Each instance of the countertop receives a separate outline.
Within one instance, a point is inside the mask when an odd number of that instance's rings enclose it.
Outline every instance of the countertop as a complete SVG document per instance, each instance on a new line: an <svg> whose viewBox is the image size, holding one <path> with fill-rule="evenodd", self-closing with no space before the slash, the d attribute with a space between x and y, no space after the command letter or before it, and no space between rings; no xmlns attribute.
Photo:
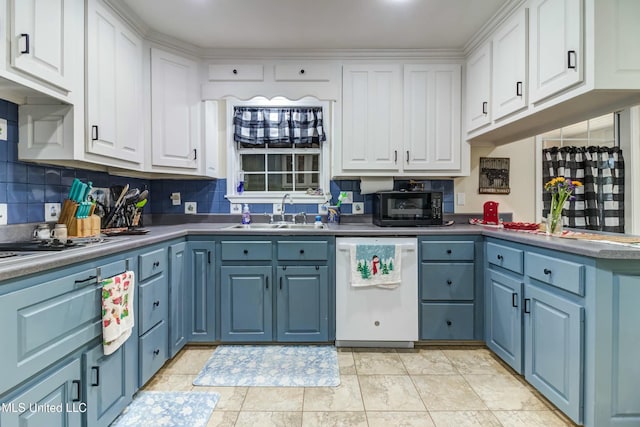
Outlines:
<svg viewBox="0 0 640 427"><path fill-rule="evenodd" d="M478 225L460 224L438 227L380 227L370 224L344 224L338 225L330 224L326 230L297 230L267 229L248 231L228 228L234 224L224 223L191 223L189 224L149 226L149 234L107 238L106 242L58 252L42 252L0 260L0 281L28 275L138 248L149 245L187 236L228 235L289 235L293 236L308 235L357 236L414 236L481 235L595 258L625 260L640 260L640 248L606 243L576 240L502 229Z"/></svg>

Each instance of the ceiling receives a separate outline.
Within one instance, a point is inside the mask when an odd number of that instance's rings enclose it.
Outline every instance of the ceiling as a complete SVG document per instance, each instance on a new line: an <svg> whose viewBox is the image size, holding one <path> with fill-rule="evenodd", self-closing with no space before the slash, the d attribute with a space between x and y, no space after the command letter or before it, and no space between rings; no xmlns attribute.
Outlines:
<svg viewBox="0 0 640 427"><path fill-rule="evenodd" d="M504 4L514 0L111 0L123 4L136 14L150 29L202 48L269 49L461 49Z"/></svg>

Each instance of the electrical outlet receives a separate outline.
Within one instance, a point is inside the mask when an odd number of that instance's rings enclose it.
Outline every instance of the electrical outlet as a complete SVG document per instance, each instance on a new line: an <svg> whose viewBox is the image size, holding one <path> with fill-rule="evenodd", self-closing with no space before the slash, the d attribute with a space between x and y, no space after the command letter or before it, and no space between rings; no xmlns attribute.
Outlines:
<svg viewBox="0 0 640 427"><path fill-rule="evenodd" d="M351 191L347 191L343 193L347 194L346 195L346 199L345 197L342 201L343 204L349 204L353 203L353 192Z"/></svg>
<svg viewBox="0 0 640 427"><path fill-rule="evenodd" d="M280 203L274 203L272 206L272 213L275 214L281 214L282 212L282 204Z"/></svg>
<svg viewBox="0 0 640 427"><path fill-rule="evenodd" d="M5 203L1 203L0 206L0 225L6 225L7 223L7 204Z"/></svg>
<svg viewBox="0 0 640 427"><path fill-rule="evenodd" d="M0 119L0 141L7 141L7 136L8 132L7 125L7 120L5 119Z"/></svg>
<svg viewBox="0 0 640 427"><path fill-rule="evenodd" d="M363 214L364 212L364 202L354 202L352 205L352 214Z"/></svg>
<svg viewBox="0 0 640 427"><path fill-rule="evenodd" d="M456 194L456 204L459 206L464 206L465 204L465 193L460 192Z"/></svg>
<svg viewBox="0 0 640 427"><path fill-rule="evenodd" d="M242 204L232 204L234 203L230 204L230 214L240 214L242 210Z"/></svg>
<svg viewBox="0 0 640 427"><path fill-rule="evenodd" d="M196 214L197 212L197 202L185 202L185 214Z"/></svg>
<svg viewBox="0 0 640 427"><path fill-rule="evenodd" d="M61 210L61 204L59 203L45 203L44 206L44 218L45 222L57 221L59 219L59 215Z"/></svg>
<svg viewBox="0 0 640 427"><path fill-rule="evenodd" d="M178 192L173 192L170 197L172 201L172 205L176 206L181 204L181 194Z"/></svg>

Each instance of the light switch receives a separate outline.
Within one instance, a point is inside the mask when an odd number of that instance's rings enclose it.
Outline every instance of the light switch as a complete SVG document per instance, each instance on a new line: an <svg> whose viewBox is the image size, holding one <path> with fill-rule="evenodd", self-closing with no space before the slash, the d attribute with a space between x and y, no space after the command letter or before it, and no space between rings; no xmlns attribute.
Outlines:
<svg viewBox="0 0 640 427"><path fill-rule="evenodd" d="M0 119L0 141L6 141L7 139L8 130L7 129L7 120L5 119Z"/></svg>
<svg viewBox="0 0 640 427"><path fill-rule="evenodd" d="M464 193L461 192L456 194L456 204L459 206L464 206L465 204L465 193Z"/></svg>
<svg viewBox="0 0 640 427"><path fill-rule="evenodd" d="M240 214L242 210L242 204L237 203L235 204L231 203L233 204L230 204L230 214Z"/></svg>
<svg viewBox="0 0 640 427"><path fill-rule="evenodd" d="M178 192L173 192L170 197L172 201L172 205L176 206L181 204L181 194Z"/></svg>

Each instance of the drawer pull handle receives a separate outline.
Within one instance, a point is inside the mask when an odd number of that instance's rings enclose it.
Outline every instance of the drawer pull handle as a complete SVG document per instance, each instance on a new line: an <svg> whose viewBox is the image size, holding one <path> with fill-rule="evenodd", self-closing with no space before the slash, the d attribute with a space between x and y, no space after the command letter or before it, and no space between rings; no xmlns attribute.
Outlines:
<svg viewBox="0 0 640 427"><path fill-rule="evenodd" d="M282 290L282 285L283 279L284 278L280 277L279 282L279 289Z"/></svg>
<svg viewBox="0 0 640 427"><path fill-rule="evenodd" d="M300 251L299 251L301 255L305 253L304 249L300 249Z"/></svg>
<svg viewBox="0 0 640 427"><path fill-rule="evenodd" d="M543 271L543 273L546 275L551 275L552 271L546 268Z"/></svg>
<svg viewBox="0 0 640 427"><path fill-rule="evenodd" d="M92 141L97 141L99 138L98 127L97 125L93 125L92 127L91 125L91 131L92 138L91 136Z"/></svg>
<svg viewBox="0 0 640 427"><path fill-rule="evenodd" d="M452 250L451 249L447 249L446 253L449 254L453 253L452 252Z"/></svg>
<svg viewBox="0 0 640 427"><path fill-rule="evenodd" d="M449 284L449 286L452 285L452 281L451 280L447 280L446 282L448 286Z"/></svg>
<svg viewBox="0 0 640 427"><path fill-rule="evenodd" d="M522 82L520 81L519 80L516 84L516 96L522 96Z"/></svg>
<svg viewBox="0 0 640 427"><path fill-rule="evenodd" d="M153 302L153 306L156 307L158 307L160 305L160 301L157 300Z"/></svg>
<svg viewBox="0 0 640 427"><path fill-rule="evenodd" d="M232 72L235 76L236 75L238 74L238 70L237 69L233 69Z"/></svg>
<svg viewBox="0 0 640 427"><path fill-rule="evenodd" d="M514 307L518 307L517 300L518 294L516 293L512 293L512 306Z"/></svg>
<svg viewBox="0 0 640 427"><path fill-rule="evenodd" d="M499 260L503 260L503 256L499 254L497 256L498 261Z"/></svg>
<svg viewBox="0 0 640 427"><path fill-rule="evenodd" d="M91 367L91 369L94 373L95 371L95 382L91 383L91 386L99 386L100 380L100 367L98 366L95 366Z"/></svg>
<svg viewBox="0 0 640 427"><path fill-rule="evenodd" d="M269 287L269 278L268 275L265 279L266 283L266 288L268 291Z"/></svg>
<svg viewBox="0 0 640 427"><path fill-rule="evenodd" d="M487 109L488 105L488 102L483 102L482 105L482 113L483 115L487 115L488 113Z"/></svg>
<svg viewBox="0 0 640 427"><path fill-rule="evenodd" d="M155 356L158 356L160 352L160 350L159 349L155 349L153 352L154 357Z"/></svg>
<svg viewBox="0 0 640 427"><path fill-rule="evenodd" d="M452 324L453 323L449 320L446 321L447 326L451 326Z"/></svg>
<svg viewBox="0 0 640 427"><path fill-rule="evenodd" d="M73 379L72 384L76 386L76 397L71 400L74 402L79 402L81 399L81 380L74 380Z"/></svg>
<svg viewBox="0 0 640 427"><path fill-rule="evenodd" d="M530 299L526 298L524 300L524 313L529 314L530 314Z"/></svg>
<svg viewBox="0 0 640 427"><path fill-rule="evenodd" d="M75 280L74 283L76 284L80 284L88 282L96 279L98 277L96 276L91 276L85 279Z"/></svg>
<svg viewBox="0 0 640 427"><path fill-rule="evenodd" d="M243 252L246 256L248 254L248 250L246 249L244 249Z"/></svg>

